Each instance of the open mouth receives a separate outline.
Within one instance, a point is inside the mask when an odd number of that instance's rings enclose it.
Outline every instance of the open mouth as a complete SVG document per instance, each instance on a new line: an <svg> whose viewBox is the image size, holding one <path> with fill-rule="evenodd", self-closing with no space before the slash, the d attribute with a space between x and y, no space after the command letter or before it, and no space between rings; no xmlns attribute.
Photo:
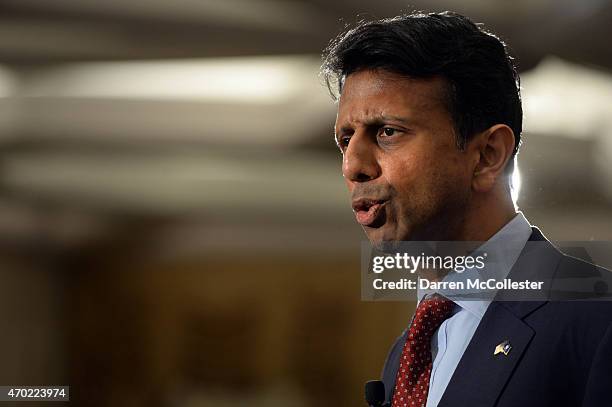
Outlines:
<svg viewBox="0 0 612 407"><path fill-rule="evenodd" d="M356 217L357 222L363 226L374 227L381 227L385 222L385 206L388 200L364 199L361 199L354 201L352 206Z"/></svg>

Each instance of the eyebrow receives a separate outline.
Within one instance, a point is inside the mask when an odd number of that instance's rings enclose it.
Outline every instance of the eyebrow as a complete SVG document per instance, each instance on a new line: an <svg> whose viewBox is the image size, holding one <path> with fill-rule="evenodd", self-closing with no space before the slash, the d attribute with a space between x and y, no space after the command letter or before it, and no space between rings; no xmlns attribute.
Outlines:
<svg viewBox="0 0 612 407"><path fill-rule="evenodd" d="M379 115L377 116L370 117L360 122L367 127L375 126L379 126L389 121L393 121L408 125L413 124L413 121L407 118L393 115ZM339 134L347 133L353 130L353 127L349 125L344 125L340 127Z"/></svg>

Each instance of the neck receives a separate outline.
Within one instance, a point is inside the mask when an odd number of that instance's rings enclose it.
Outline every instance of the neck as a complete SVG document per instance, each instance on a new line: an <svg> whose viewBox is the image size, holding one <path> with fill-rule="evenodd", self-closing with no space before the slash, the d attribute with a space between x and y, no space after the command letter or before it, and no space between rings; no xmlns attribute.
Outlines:
<svg viewBox="0 0 612 407"><path fill-rule="evenodd" d="M501 191L485 196L474 196L472 201L467 209L462 230L460 232L461 240L466 241L474 241L483 242L488 240L504 226L516 216L516 211L510 195L510 191Z"/></svg>
<svg viewBox="0 0 612 407"><path fill-rule="evenodd" d="M437 253L444 256L461 256L466 255L482 243L486 242L516 216L514 205L502 207L498 204L495 206L483 211L482 207L477 211L467 214L464 227L461 231L459 242L464 242L464 244L458 243L445 249L444 253ZM430 281L441 281L448 274L448 270L425 269L419 269L417 272L420 278L424 278Z"/></svg>

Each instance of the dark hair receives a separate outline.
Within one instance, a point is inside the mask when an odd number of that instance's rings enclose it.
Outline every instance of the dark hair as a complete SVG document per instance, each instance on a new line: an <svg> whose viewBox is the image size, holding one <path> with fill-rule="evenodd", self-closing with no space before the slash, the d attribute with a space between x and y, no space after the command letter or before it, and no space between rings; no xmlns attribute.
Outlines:
<svg viewBox="0 0 612 407"><path fill-rule="evenodd" d="M447 83L446 105L453 119L458 137L458 147L463 149L473 135L496 124L506 124L513 130L515 138L514 157L520 145L522 126L522 111L520 93L520 80L505 44L499 38L480 27L466 17L450 12L424 14L416 13L377 21L363 22L335 38L324 51L321 72L333 97L340 94L345 78L352 73L362 70L379 69L412 78L444 77ZM512 159L508 167L513 168Z"/></svg>

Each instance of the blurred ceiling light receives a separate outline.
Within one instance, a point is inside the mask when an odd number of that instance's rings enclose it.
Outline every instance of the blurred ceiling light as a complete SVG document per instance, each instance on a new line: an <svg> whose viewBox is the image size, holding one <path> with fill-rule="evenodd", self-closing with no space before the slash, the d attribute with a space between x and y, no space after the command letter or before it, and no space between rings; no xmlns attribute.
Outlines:
<svg viewBox="0 0 612 407"><path fill-rule="evenodd" d="M14 103L11 99L17 91L18 83L18 79L11 69L4 66L0 65L0 142L4 142L14 136L15 127L19 118L19 105Z"/></svg>
<svg viewBox="0 0 612 407"><path fill-rule="evenodd" d="M229 150L195 152L190 156L183 153L135 154L118 155L111 157L106 154L91 154L80 152L35 152L15 153L3 158L3 188L18 196L25 193L29 196L45 200L68 202L81 206L133 209L142 212L178 214L193 210L232 210L265 211L271 208L292 208L291 213L315 211L343 211L346 198L336 161L322 155L311 153L234 155ZM295 179L300 179L300 188L295 188Z"/></svg>
<svg viewBox="0 0 612 407"><path fill-rule="evenodd" d="M595 165L591 177L595 179L596 187L612 198L612 161L612 77L608 74L582 66L573 64L552 57L546 59L532 71L522 75L525 122L524 131L543 135L578 139L592 142L589 162L582 164L587 167Z"/></svg>
<svg viewBox="0 0 612 407"><path fill-rule="evenodd" d="M525 131L547 135L559 135L578 138L593 137L600 135L603 126L612 126L612 77L608 74L582 66L569 63L554 57L548 57L533 70L522 75L522 90L524 105Z"/></svg>
<svg viewBox="0 0 612 407"><path fill-rule="evenodd" d="M313 57L244 57L203 60L126 62L82 63L42 71L20 89L20 96L29 97L42 97L153 100L178 100L201 101L224 103L281 103L299 92L304 85L304 73L313 79L314 84L308 84L316 86L316 77L312 73Z"/></svg>
<svg viewBox="0 0 612 407"><path fill-rule="evenodd" d="M0 98L4 98L12 96L15 91L17 83L16 77L11 70L1 65L0 66Z"/></svg>
<svg viewBox="0 0 612 407"><path fill-rule="evenodd" d="M19 113L13 123L19 137L87 141L94 140L109 142L149 142L162 140L176 144L184 142L209 143L227 145L272 145L277 147L299 145L324 133L329 134L335 115L334 105L317 74L320 63L320 56L244 57L213 59L78 63L39 68L28 72L17 88L14 97L6 99Z"/></svg>

